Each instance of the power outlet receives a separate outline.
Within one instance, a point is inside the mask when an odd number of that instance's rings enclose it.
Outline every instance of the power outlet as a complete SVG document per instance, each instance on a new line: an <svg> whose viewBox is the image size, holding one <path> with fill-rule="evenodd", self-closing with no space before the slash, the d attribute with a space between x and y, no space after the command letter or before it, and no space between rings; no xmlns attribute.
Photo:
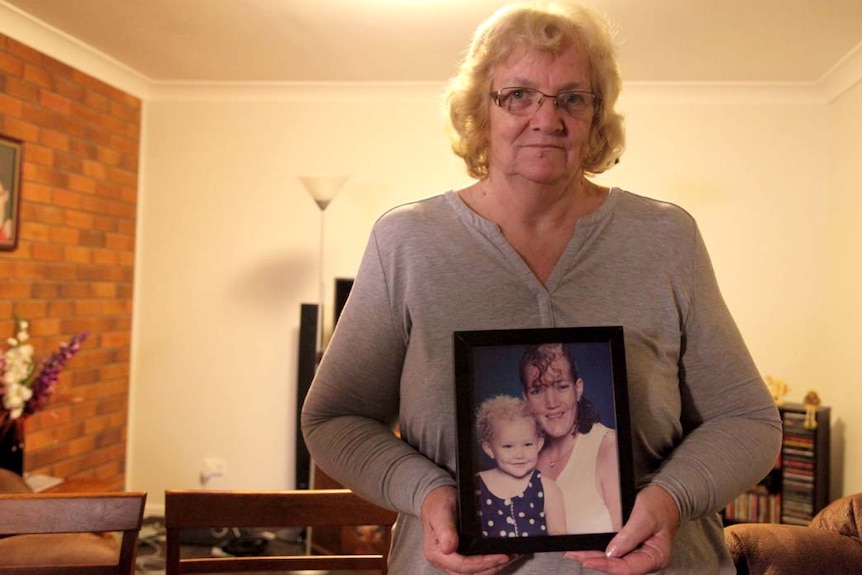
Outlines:
<svg viewBox="0 0 862 575"><path fill-rule="evenodd" d="M200 482L201 486L206 486L213 478L225 478L227 474L227 463L225 459L221 458L204 458L203 465L200 475Z"/></svg>

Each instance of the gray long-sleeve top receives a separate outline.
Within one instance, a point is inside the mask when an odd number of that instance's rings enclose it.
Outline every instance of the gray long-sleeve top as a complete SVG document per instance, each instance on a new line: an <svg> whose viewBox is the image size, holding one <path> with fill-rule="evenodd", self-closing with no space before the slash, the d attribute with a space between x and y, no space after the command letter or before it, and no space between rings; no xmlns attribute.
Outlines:
<svg viewBox="0 0 862 575"><path fill-rule="evenodd" d="M614 188L599 209L578 221L573 237L544 286L504 238L497 226L474 213L452 192L395 208L377 220L348 300L303 407L302 428L313 459L331 476L369 499L400 512L390 562L393 575L438 574L424 559L419 511L425 496L436 487L455 484L456 428L452 333L459 330L615 325L624 326L634 462L639 487L652 482L665 488L678 504L681 517L669 573L733 573L716 512L735 496L756 483L771 469L780 448L781 433L778 412L721 297L709 258L694 220L681 208ZM545 573L581 573L580 566L554 553L544 553L517 564L510 572L522 575ZM396 421L400 426L400 440L390 430Z"/></svg>

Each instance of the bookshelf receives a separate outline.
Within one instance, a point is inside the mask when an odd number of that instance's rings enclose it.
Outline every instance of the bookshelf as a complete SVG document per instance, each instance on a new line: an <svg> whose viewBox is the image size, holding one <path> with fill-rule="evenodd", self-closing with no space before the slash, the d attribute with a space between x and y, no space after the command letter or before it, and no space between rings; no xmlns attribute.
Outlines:
<svg viewBox="0 0 862 575"><path fill-rule="evenodd" d="M725 508L723 515L727 523L751 522L807 525L816 513L829 503L830 432L830 407L817 407L815 415L816 429L809 429L804 426L805 409L802 404L787 403L779 406L783 427L782 449L774 467L766 477L753 488L740 495Z"/></svg>

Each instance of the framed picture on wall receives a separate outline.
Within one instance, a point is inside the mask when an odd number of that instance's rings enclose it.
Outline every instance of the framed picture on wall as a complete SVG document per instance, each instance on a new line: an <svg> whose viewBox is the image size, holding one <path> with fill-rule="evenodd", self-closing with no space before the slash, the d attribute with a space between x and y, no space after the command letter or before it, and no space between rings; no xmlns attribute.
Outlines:
<svg viewBox="0 0 862 575"><path fill-rule="evenodd" d="M454 344L458 438L457 474L459 507L459 550L462 554L523 553L570 550L603 550L630 514L635 494L623 332L620 326L502 330L454 332Z"/></svg>
<svg viewBox="0 0 862 575"><path fill-rule="evenodd" d="M20 187L21 155L21 142L0 135L0 250L14 250L17 244L19 221Z"/></svg>

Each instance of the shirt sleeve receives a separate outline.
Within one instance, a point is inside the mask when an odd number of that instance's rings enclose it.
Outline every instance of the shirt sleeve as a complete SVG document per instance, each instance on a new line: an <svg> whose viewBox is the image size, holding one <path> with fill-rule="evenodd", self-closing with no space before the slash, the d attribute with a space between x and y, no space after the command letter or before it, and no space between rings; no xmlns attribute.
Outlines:
<svg viewBox="0 0 862 575"><path fill-rule="evenodd" d="M394 276L404 272L403 267L391 264L384 266L378 239L378 226L375 226L349 296L304 403L301 418L302 431L310 453L316 464L337 481L374 502L402 512L418 515L425 496L436 487L456 484L451 475L393 433L397 421L403 364L410 338L409 316L393 285L402 279Z"/></svg>
<svg viewBox="0 0 862 575"><path fill-rule="evenodd" d="M678 504L682 520L697 518L721 509L736 496L758 483L774 465L781 446L781 423L777 409L722 298L707 251L696 225L693 234L693 255L691 269L691 298L689 312L685 320L679 371L683 433L683 439L650 481L667 489Z"/></svg>

